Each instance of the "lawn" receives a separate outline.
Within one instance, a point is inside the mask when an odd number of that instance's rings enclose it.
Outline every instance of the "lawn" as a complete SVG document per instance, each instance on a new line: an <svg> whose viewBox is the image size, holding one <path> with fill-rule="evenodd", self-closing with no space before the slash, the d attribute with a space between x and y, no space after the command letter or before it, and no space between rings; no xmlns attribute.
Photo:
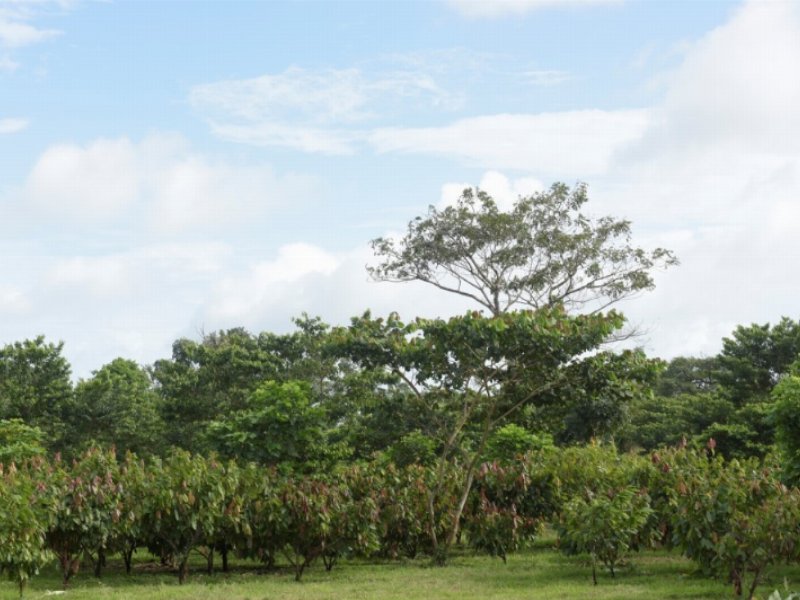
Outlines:
<svg viewBox="0 0 800 600"><path fill-rule="evenodd" d="M68 598L78 600L164 600L169 599L216 600L358 600L427 600L434 598L467 600L591 598L596 599L726 599L732 596L730 589L722 582L708 579L694 573L693 564L675 554L659 551L641 553L613 579L603 572L596 587L591 583L591 569L585 557L566 557L551 549L549 543L542 542L535 548L509 557L508 564L485 556L462 555L455 557L447 568L431 568L425 560L384 562L351 560L343 562L327 573L321 563L309 569L301 583L296 583L288 568L265 572L250 563L234 563L231 573L204 574L202 558L197 557L187 584L179 587L175 576L143 552L130 576L125 576L121 560L111 558L102 579L97 580L88 568L76 576L65 595L53 594L62 589L55 566L32 580L25 598ZM784 589L784 578L800 584L800 568L775 569L758 596L765 598L776 588ZM17 588L7 581L0 584L0 600L17 598Z"/></svg>

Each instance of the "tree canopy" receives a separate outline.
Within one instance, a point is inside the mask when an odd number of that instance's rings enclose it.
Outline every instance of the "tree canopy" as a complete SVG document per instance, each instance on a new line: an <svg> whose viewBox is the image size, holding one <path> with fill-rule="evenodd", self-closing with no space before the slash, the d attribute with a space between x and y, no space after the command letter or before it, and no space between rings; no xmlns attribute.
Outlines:
<svg viewBox="0 0 800 600"><path fill-rule="evenodd" d="M510 210L502 211L489 193L466 189L455 204L442 209L431 206L426 216L412 220L404 237L399 240L382 237L372 240L371 245L380 263L367 269L375 280L401 282L420 281L472 300L497 315L514 308L538 308L562 304L570 310L600 310L628 296L654 287L653 270L678 264L672 251L661 248L648 251L632 245L630 222L608 216L593 219L579 212L588 200L587 187L581 183L572 188L557 182L549 190L518 199Z"/></svg>

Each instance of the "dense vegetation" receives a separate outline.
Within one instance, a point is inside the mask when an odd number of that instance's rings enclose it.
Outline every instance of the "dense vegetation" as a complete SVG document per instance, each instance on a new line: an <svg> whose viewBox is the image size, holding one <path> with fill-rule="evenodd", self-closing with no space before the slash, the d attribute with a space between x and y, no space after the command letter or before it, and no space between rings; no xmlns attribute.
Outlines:
<svg viewBox="0 0 800 600"><path fill-rule="evenodd" d="M667 363L636 350L614 351L608 341L629 336L622 316L608 305L653 286L652 269L677 264L668 250L645 251L630 244L630 223L608 217L592 220L578 212L587 200L585 188L557 185L502 212L486 194L466 192L457 204L412 221L404 239L373 241L380 263L370 270L375 279L424 282L474 300L484 309L447 319L356 316L348 326L331 326L303 314L288 335L232 329L174 343L171 356L146 367L119 357L75 385L62 346L40 337L0 348L0 567L24 592L25 583L47 563L58 562L64 586L87 563L99 578L109 555L121 556L129 571L136 549L149 550L185 581L191 556L201 552L211 570L218 555L225 571L229 559L290 563L298 580L314 562L332 569L341 557L429 557L445 564L457 547L502 557L531 544L544 526L557 531L562 552L589 554L595 583L599 564L614 575L630 553L656 546L678 549L704 572L730 584L737 595L752 596L768 567L800 558L800 493L793 487L800 476L800 323L784 317L777 325L738 326L715 357L678 357Z"/></svg>

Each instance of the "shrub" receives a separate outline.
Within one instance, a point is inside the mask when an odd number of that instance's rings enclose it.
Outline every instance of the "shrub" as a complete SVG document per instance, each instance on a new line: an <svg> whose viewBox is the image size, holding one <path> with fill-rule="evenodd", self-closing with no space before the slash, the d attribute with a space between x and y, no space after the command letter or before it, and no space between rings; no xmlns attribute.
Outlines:
<svg viewBox="0 0 800 600"><path fill-rule="evenodd" d="M630 486L591 495L587 498L577 496L566 504L559 526L559 536L562 550L568 553L588 552L591 556L593 583L597 585L596 566L598 560L608 568L612 576L615 576L615 568L640 539L644 528L652 511L647 494Z"/></svg>
<svg viewBox="0 0 800 600"><path fill-rule="evenodd" d="M0 546L0 572L5 572L9 579L17 583L21 599L28 581L53 558L46 544L46 534L52 512L52 503L55 496L44 480L37 481L25 467L19 470L12 464L5 468L0 463ZM33 470L38 473L44 469L41 459L35 459Z"/></svg>

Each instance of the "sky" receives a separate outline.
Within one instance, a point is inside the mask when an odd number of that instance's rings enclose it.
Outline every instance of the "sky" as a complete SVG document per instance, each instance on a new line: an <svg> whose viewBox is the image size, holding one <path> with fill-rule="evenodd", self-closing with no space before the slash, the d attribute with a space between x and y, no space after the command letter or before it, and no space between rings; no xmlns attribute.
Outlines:
<svg viewBox="0 0 800 600"><path fill-rule="evenodd" d="M120 356L146 364L170 355L173 340L232 327L285 332L303 311L338 325L363 312L439 317L471 308L460 300L422 285L370 282L364 266L374 262L368 240L401 233L413 217L453 201L465 187L480 187L504 205L559 181L589 184L588 214L630 219L636 245L674 249L682 265L656 275L657 288L618 306L643 334L635 340L652 356L714 355L736 325L800 317L800 2L773 0L726 1L590 0L436 0L409 2L237 2L0 0L0 344L42 335L60 341L79 378Z"/></svg>

